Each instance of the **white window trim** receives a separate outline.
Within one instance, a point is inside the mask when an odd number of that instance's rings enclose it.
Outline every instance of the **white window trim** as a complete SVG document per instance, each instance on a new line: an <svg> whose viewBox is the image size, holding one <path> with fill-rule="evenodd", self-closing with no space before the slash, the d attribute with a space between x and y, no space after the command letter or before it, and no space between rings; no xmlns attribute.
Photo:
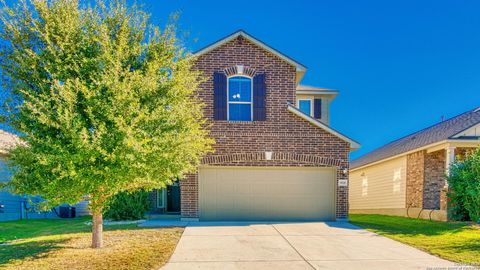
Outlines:
<svg viewBox="0 0 480 270"><path fill-rule="evenodd" d="M310 101L310 114L309 116L313 117L314 113L314 103L312 98L301 98L303 99L298 99L297 102L297 107L300 111L300 101Z"/></svg>
<svg viewBox="0 0 480 270"><path fill-rule="evenodd" d="M249 122L253 121L253 77L247 76L246 75L234 74L235 75L228 76L227 79L227 119L228 121L237 122L246 121L244 122ZM251 87L250 86L251 94L251 100L250 102L238 101L229 101L229 79L235 77L242 77L250 79ZM247 121L248 120L230 120L229 107L230 104L250 104L251 110L251 120Z"/></svg>
<svg viewBox="0 0 480 270"><path fill-rule="evenodd" d="M157 208L166 208L166 188L162 188L157 190ZM159 197L162 196L162 203L160 206L159 201L160 203Z"/></svg>

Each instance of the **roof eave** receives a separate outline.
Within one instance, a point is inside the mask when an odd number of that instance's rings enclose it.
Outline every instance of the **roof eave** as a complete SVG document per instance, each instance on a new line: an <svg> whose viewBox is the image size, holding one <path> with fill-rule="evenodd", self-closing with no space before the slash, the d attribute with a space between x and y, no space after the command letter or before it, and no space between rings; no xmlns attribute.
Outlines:
<svg viewBox="0 0 480 270"><path fill-rule="evenodd" d="M297 95L298 94L307 95L325 95L336 96L340 93L338 91L326 90L296 90Z"/></svg>
<svg viewBox="0 0 480 270"><path fill-rule="evenodd" d="M318 120L311 117L302 112L294 106L290 104L288 104L288 110L294 114L304 119L314 125L336 136L346 142L350 144L350 150L353 151L358 149L362 146L359 143L344 135L332 128Z"/></svg>
<svg viewBox="0 0 480 270"><path fill-rule="evenodd" d="M306 72L306 70L302 71L299 71L297 68L296 75L296 85L300 84L300 83L304 76Z"/></svg>

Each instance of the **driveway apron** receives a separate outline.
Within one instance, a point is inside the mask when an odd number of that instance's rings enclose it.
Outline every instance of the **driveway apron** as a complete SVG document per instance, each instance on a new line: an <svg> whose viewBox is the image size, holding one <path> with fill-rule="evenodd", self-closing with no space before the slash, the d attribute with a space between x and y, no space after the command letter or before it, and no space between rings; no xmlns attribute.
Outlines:
<svg viewBox="0 0 480 270"><path fill-rule="evenodd" d="M345 222L274 223L224 222L189 222L170 260L162 269L168 270L191 269L256 269L333 269L337 270L358 269L386 269L391 270L422 269L453 266L454 264L436 257L414 248L367 231Z"/></svg>

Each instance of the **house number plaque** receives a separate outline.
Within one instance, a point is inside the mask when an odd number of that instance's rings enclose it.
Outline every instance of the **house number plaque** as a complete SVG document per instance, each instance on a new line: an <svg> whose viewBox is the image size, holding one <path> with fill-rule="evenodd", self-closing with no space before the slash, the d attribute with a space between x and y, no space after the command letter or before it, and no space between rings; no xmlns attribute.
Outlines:
<svg viewBox="0 0 480 270"><path fill-rule="evenodd" d="M344 187L348 186L348 181L346 180L338 180L338 186L340 187Z"/></svg>

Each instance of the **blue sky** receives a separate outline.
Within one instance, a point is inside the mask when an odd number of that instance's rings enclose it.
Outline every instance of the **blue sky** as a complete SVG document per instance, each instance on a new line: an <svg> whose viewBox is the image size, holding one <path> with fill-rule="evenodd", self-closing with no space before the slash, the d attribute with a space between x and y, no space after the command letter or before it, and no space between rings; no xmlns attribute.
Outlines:
<svg viewBox="0 0 480 270"><path fill-rule="evenodd" d="M357 157L388 142L438 122L442 116L448 118L480 106L480 0L410 0L386 1L382 0L344 1L272 1L248 0L236 1L136 0L152 14L152 23L164 25L171 12L181 12L179 23L180 29L188 35L185 41L187 47L193 51L239 29L243 29L266 43L297 60L309 68L302 84L338 89L340 94L332 105L332 126L361 143L363 148L352 153L352 157Z"/></svg>
<svg viewBox="0 0 480 270"><path fill-rule="evenodd" d="M186 45L192 50L200 48L238 29L242 29L307 66L308 70L302 84L338 89L341 93L332 104L332 126L361 143L363 148L352 153L353 158L370 151L384 144L418 130L439 122L442 116L448 118L480 106L480 1L451 0L353 1L208 1L159 0L155 1L144 1L146 9L151 12L153 22L162 25L170 12L181 11L179 23L181 29L189 34Z"/></svg>

